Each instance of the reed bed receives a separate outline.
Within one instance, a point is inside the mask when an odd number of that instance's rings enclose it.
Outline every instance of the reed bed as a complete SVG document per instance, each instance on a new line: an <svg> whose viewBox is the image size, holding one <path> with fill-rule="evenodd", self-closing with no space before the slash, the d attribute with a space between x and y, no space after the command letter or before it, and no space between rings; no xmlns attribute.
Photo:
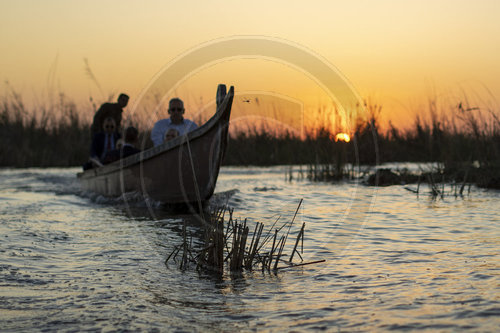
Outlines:
<svg viewBox="0 0 500 333"><path fill-rule="evenodd" d="M89 148L90 135L87 125L83 123L75 105L62 94L50 106L42 106L28 113L20 96L12 91L11 97L2 99L0 106L0 166L23 167L75 166L83 162L88 154Z"/></svg>
<svg viewBox="0 0 500 333"><path fill-rule="evenodd" d="M313 128L305 129L305 134L302 138L285 131L270 133L251 126L244 131L234 131L230 134L224 165L305 165L302 176L312 181L331 181L349 179L359 176L361 170L355 170L354 165L376 165L387 162L440 162L447 182L461 183L465 177L470 182L486 188L500 188L500 111L492 107L478 108L465 102L443 107L432 98L428 106L417 115L412 128L402 130L389 125L385 131L380 124L381 105L367 104L368 117L351 119L353 125L350 142L335 141L335 134L341 129L332 116L319 109L321 120ZM95 110L95 104L79 108L63 94L38 107L28 110L25 106L20 95L11 90L8 95L0 98L0 167L45 167L82 165L88 158L90 142L89 124ZM136 124L140 131L140 148L145 149L151 147L148 130ZM134 119L126 119L127 125Z"/></svg>
<svg viewBox="0 0 500 333"><path fill-rule="evenodd" d="M182 243L174 248L170 255L165 260L166 265L170 260L177 262L181 269L185 269L191 265L197 269L222 274L226 271L237 273L259 269L263 272L271 272L276 273L280 270L324 262L324 260L318 260L310 262L303 262L303 247L305 228L305 223L302 224L296 235L290 253L285 253L285 249L289 247L287 241L292 238L291 231L302 203L301 199L293 217L290 221L280 222L280 218L276 219L266 231L265 223L257 222L252 228L247 219L239 220L233 217L233 209L223 206L217 208L204 218L203 229L203 245L200 249L193 246L192 239L188 240L184 226ZM293 261L296 254L300 261Z"/></svg>

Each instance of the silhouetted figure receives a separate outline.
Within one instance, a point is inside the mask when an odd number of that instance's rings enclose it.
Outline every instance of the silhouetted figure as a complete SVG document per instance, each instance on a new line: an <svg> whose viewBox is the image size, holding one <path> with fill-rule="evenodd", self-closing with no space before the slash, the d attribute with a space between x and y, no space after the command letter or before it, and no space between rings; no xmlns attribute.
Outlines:
<svg viewBox="0 0 500 333"><path fill-rule="evenodd" d="M138 130L134 127L130 126L125 131L125 139L123 145L120 149L123 151L122 156L123 158L137 153L142 151L134 146L137 144L138 138L138 134L139 134Z"/></svg>
<svg viewBox="0 0 500 333"><path fill-rule="evenodd" d="M156 122L152 130L151 135L151 139L156 147L157 146L164 142L165 136L168 130L172 128L178 131L179 135L184 135L198 127L194 122L183 117L185 111L184 104L182 100L178 98L174 98L170 100L168 112L170 116L170 118L160 120Z"/></svg>
<svg viewBox="0 0 500 333"><path fill-rule="evenodd" d="M169 141L173 139L178 136L179 136L179 132L175 129L173 128L171 128L166 132L164 142Z"/></svg>
<svg viewBox="0 0 500 333"><path fill-rule="evenodd" d="M120 135L116 131L116 125L115 120L111 117L109 117L104 120L103 124L102 131L95 134L92 141L90 151L90 161L84 164L83 169L86 170L98 166L102 166L105 157L107 153L115 149L117 141L120 139Z"/></svg>
<svg viewBox="0 0 500 333"><path fill-rule="evenodd" d="M118 96L117 103L105 103L101 105L101 106L94 116L93 123L91 126L91 137L93 138L95 134L101 131L104 119L111 117L115 120L116 127L115 131L119 132L121 124L123 108L127 106L129 98L129 96L123 93Z"/></svg>
<svg viewBox="0 0 500 333"><path fill-rule="evenodd" d="M134 127L130 127L126 128L122 145L111 151L107 153L103 160L103 164L111 163L122 158L125 158L132 155L140 152L141 150L136 148L135 145L138 140L138 130Z"/></svg>

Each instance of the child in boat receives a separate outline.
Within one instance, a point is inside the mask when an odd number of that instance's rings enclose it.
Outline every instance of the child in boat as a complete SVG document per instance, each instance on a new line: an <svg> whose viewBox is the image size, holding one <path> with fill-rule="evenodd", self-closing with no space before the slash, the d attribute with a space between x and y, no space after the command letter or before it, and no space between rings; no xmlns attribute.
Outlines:
<svg viewBox="0 0 500 333"><path fill-rule="evenodd" d="M179 132L175 129L174 128L170 128L166 133L165 135L164 142L168 141L173 139L179 135Z"/></svg>

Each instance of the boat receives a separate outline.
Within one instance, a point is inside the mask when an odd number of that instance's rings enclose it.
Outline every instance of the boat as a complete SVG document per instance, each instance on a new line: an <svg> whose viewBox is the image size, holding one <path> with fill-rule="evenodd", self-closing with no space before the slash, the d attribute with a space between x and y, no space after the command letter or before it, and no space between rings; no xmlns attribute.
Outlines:
<svg viewBox="0 0 500 333"><path fill-rule="evenodd" d="M218 85L216 101L217 108L216 113L204 124L193 131L131 156L105 165L78 173L77 177L83 189L108 197L117 197L130 192L139 192L145 197L162 203L175 205L186 204L201 208L211 197L214 192L220 168L227 146L229 121L234 94L234 86L227 91L225 85Z"/></svg>

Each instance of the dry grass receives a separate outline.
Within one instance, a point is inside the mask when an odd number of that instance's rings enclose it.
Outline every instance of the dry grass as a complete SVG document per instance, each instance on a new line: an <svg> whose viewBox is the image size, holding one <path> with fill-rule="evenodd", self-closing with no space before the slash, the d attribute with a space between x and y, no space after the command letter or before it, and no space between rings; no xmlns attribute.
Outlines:
<svg viewBox="0 0 500 333"><path fill-rule="evenodd" d="M200 248L193 246L192 238L188 240L185 225L183 229L183 240L180 245L176 246L165 262L167 264L170 260L176 261L181 269L185 269L191 266L201 270L222 274L226 271L233 273L240 273L245 270L249 271L259 269L263 272L277 272L282 269L291 268L322 262L325 260L319 260L312 262L304 262L302 258L305 227L304 222L296 235L293 247L288 246L287 242L292 236L291 231L302 202L301 200L291 220L282 222L279 217L266 229L264 223L257 222L250 233L250 226L246 219L239 221L233 217L233 210L224 206L216 209L205 217L203 227L204 246ZM296 254L300 258L300 262L292 262ZM284 252L286 248L292 251L288 254ZM298 245L302 244L300 252Z"/></svg>

